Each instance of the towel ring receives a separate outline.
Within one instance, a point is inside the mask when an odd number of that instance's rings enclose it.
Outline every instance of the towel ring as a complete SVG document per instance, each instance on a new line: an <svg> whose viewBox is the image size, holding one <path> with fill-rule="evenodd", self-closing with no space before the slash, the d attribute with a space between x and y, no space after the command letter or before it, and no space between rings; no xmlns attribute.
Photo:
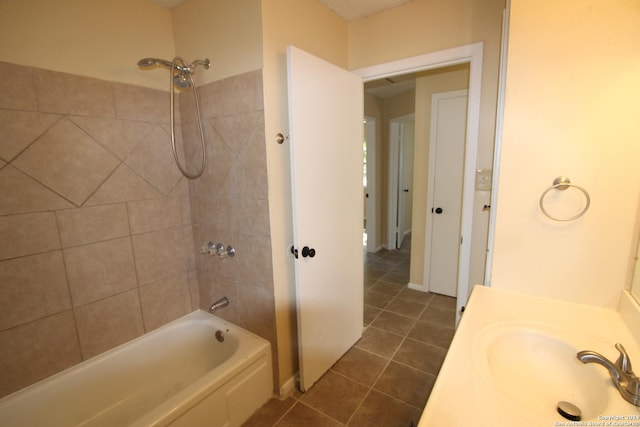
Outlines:
<svg viewBox="0 0 640 427"><path fill-rule="evenodd" d="M542 211L548 218L558 221L572 221L584 215L587 211L590 205L590 196L586 189L571 183L570 178L563 176L561 176L554 179L553 184L543 192L540 198L539 204ZM575 215L570 217L562 218L556 217L550 214L544 207L544 198L550 191L555 189L560 190L565 190L570 187L573 187L582 192L586 199L586 204L582 211Z"/></svg>

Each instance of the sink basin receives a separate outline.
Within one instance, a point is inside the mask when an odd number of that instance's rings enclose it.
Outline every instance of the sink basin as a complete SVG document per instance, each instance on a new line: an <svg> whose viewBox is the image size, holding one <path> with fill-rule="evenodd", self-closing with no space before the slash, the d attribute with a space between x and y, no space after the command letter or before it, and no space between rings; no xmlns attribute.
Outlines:
<svg viewBox="0 0 640 427"><path fill-rule="evenodd" d="M640 342L631 331L637 329L638 321L626 322L616 311L545 298L478 285L474 287L469 302L432 390L418 427L440 427L463 426L486 427L533 427L581 425L604 425L610 420L640 420L640 408L624 400L604 367L592 363L586 365L577 360L577 352L590 349L614 360L618 356L614 343L622 343L626 347L637 371L640 355ZM577 423L563 417L556 411L560 402L567 402L581 409L583 419ZM569 417L574 411L572 405L562 405Z"/></svg>
<svg viewBox="0 0 640 427"><path fill-rule="evenodd" d="M503 324L494 324L486 327L477 335L472 348L474 365L479 374L493 387L498 389L505 399L523 407L544 418L563 420L557 411L558 403L562 401L569 402L582 410L582 420L595 419L607 409L609 397L607 387L610 381L604 370L593 365L585 365L576 359L577 352L586 348L588 341L542 324L510 322Z"/></svg>

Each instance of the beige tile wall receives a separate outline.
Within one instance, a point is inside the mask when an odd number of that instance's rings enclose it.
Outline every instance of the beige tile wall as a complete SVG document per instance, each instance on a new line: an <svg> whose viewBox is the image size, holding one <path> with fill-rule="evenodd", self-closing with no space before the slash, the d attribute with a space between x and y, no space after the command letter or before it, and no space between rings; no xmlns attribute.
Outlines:
<svg viewBox="0 0 640 427"><path fill-rule="evenodd" d="M260 71L203 86L201 98L208 149L209 166L203 178L189 182L176 169L171 150L167 92L0 62L0 131L0 370L0 397L127 341L227 294L232 305L219 314L275 342L274 309L266 187L266 168L261 79ZM227 260L210 259L197 253L199 246L210 239L236 245L238 257ZM194 130L187 121L184 126L188 146L184 148L190 164L199 162L200 148L192 143ZM189 115L189 98L184 95L185 117Z"/></svg>
<svg viewBox="0 0 640 427"><path fill-rule="evenodd" d="M216 299L226 296L231 300L230 306L219 311L220 316L269 340L272 345L275 390L279 388L277 382L277 353L275 329L275 308L267 188L267 177L262 86L262 73L256 71L209 84L199 92L203 109L208 167L201 178L189 181L195 245L199 247L210 241L233 245L237 252L235 258L219 259L198 254L196 261L200 290L200 307L206 310ZM194 107L193 98L183 96L180 101L185 136L196 134L196 125L186 117L195 117L192 111ZM195 149L190 162L190 170L195 170L201 161L199 150Z"/></svg>

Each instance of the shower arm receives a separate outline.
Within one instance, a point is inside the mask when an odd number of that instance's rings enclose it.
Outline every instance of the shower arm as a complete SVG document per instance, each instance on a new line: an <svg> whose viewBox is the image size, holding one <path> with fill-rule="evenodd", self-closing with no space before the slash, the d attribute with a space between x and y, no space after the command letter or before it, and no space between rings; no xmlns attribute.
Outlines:
<svg viewBox="0 0 640 427"><path fill-rule="evenodd" d="M204 59L206 60L196 60L192 62L193 63L188 66L189 69L194 69L199 65L203 66L205 69L209 69L210 67L210 60L208 59Z"/></svg>
<svg viewBox="0 0 640 427"><path fill-rule="evenodd" d="M173 66L174 68L183 73L187 73L192 74L195 72L195 68L200 65L204 67L205 69L209 69L210 65L210 59L200 60L195 60L190 64L186 64L180 57L177 61L174 61ZM172 63L167 61L167 66L170 70L172 67ZM178 60L182 65L177 64Z"/></svg>
<svg viewBox="0 0 640 427"><path fill-rule="evenodd" d="M210 65L210 59L200 60L195 60L190 64L186 64L180 57L178 61L182 62L182 66L175 62L174 63L174 67L179 71L185 73L194 74L196 66L202 66L206 69L209 69ZM171 69L171 64L172 63L168 62L168 68Z"/></svg>
<svg viewBox="0 0 640 427"><path fill-rule="evenodd" d="M202 66L206 69L209 69L210 65L210 59L200 60L195 60L190 64L186 64L181 58L177 58L178 60L173 62L161 59L155 58L146 58L138 61L138 65L142 68L147 68L157 66L162 66L170 70L174 69L182 73L187 73L192 74L197 66ZM177 63L180 62L181 64Z"/></svg>

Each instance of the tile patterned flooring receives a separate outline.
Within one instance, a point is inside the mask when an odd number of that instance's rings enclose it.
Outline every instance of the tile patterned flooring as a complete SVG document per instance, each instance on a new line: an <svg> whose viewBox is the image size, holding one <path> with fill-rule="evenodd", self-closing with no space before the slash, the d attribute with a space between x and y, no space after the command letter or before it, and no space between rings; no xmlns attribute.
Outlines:
<svg viewBox="0 0 640 427"><path fill-rule="evenodd" d="M454 333L455 299L448 297L408 289L410 245L410 238L399 251L381 251L375 254L365 254L364 317L365 330L361 339L306 393L295 391L284 399L272 398L245 423L243 427L288 426L354 426L407 427L417 424Z"/></svg>

